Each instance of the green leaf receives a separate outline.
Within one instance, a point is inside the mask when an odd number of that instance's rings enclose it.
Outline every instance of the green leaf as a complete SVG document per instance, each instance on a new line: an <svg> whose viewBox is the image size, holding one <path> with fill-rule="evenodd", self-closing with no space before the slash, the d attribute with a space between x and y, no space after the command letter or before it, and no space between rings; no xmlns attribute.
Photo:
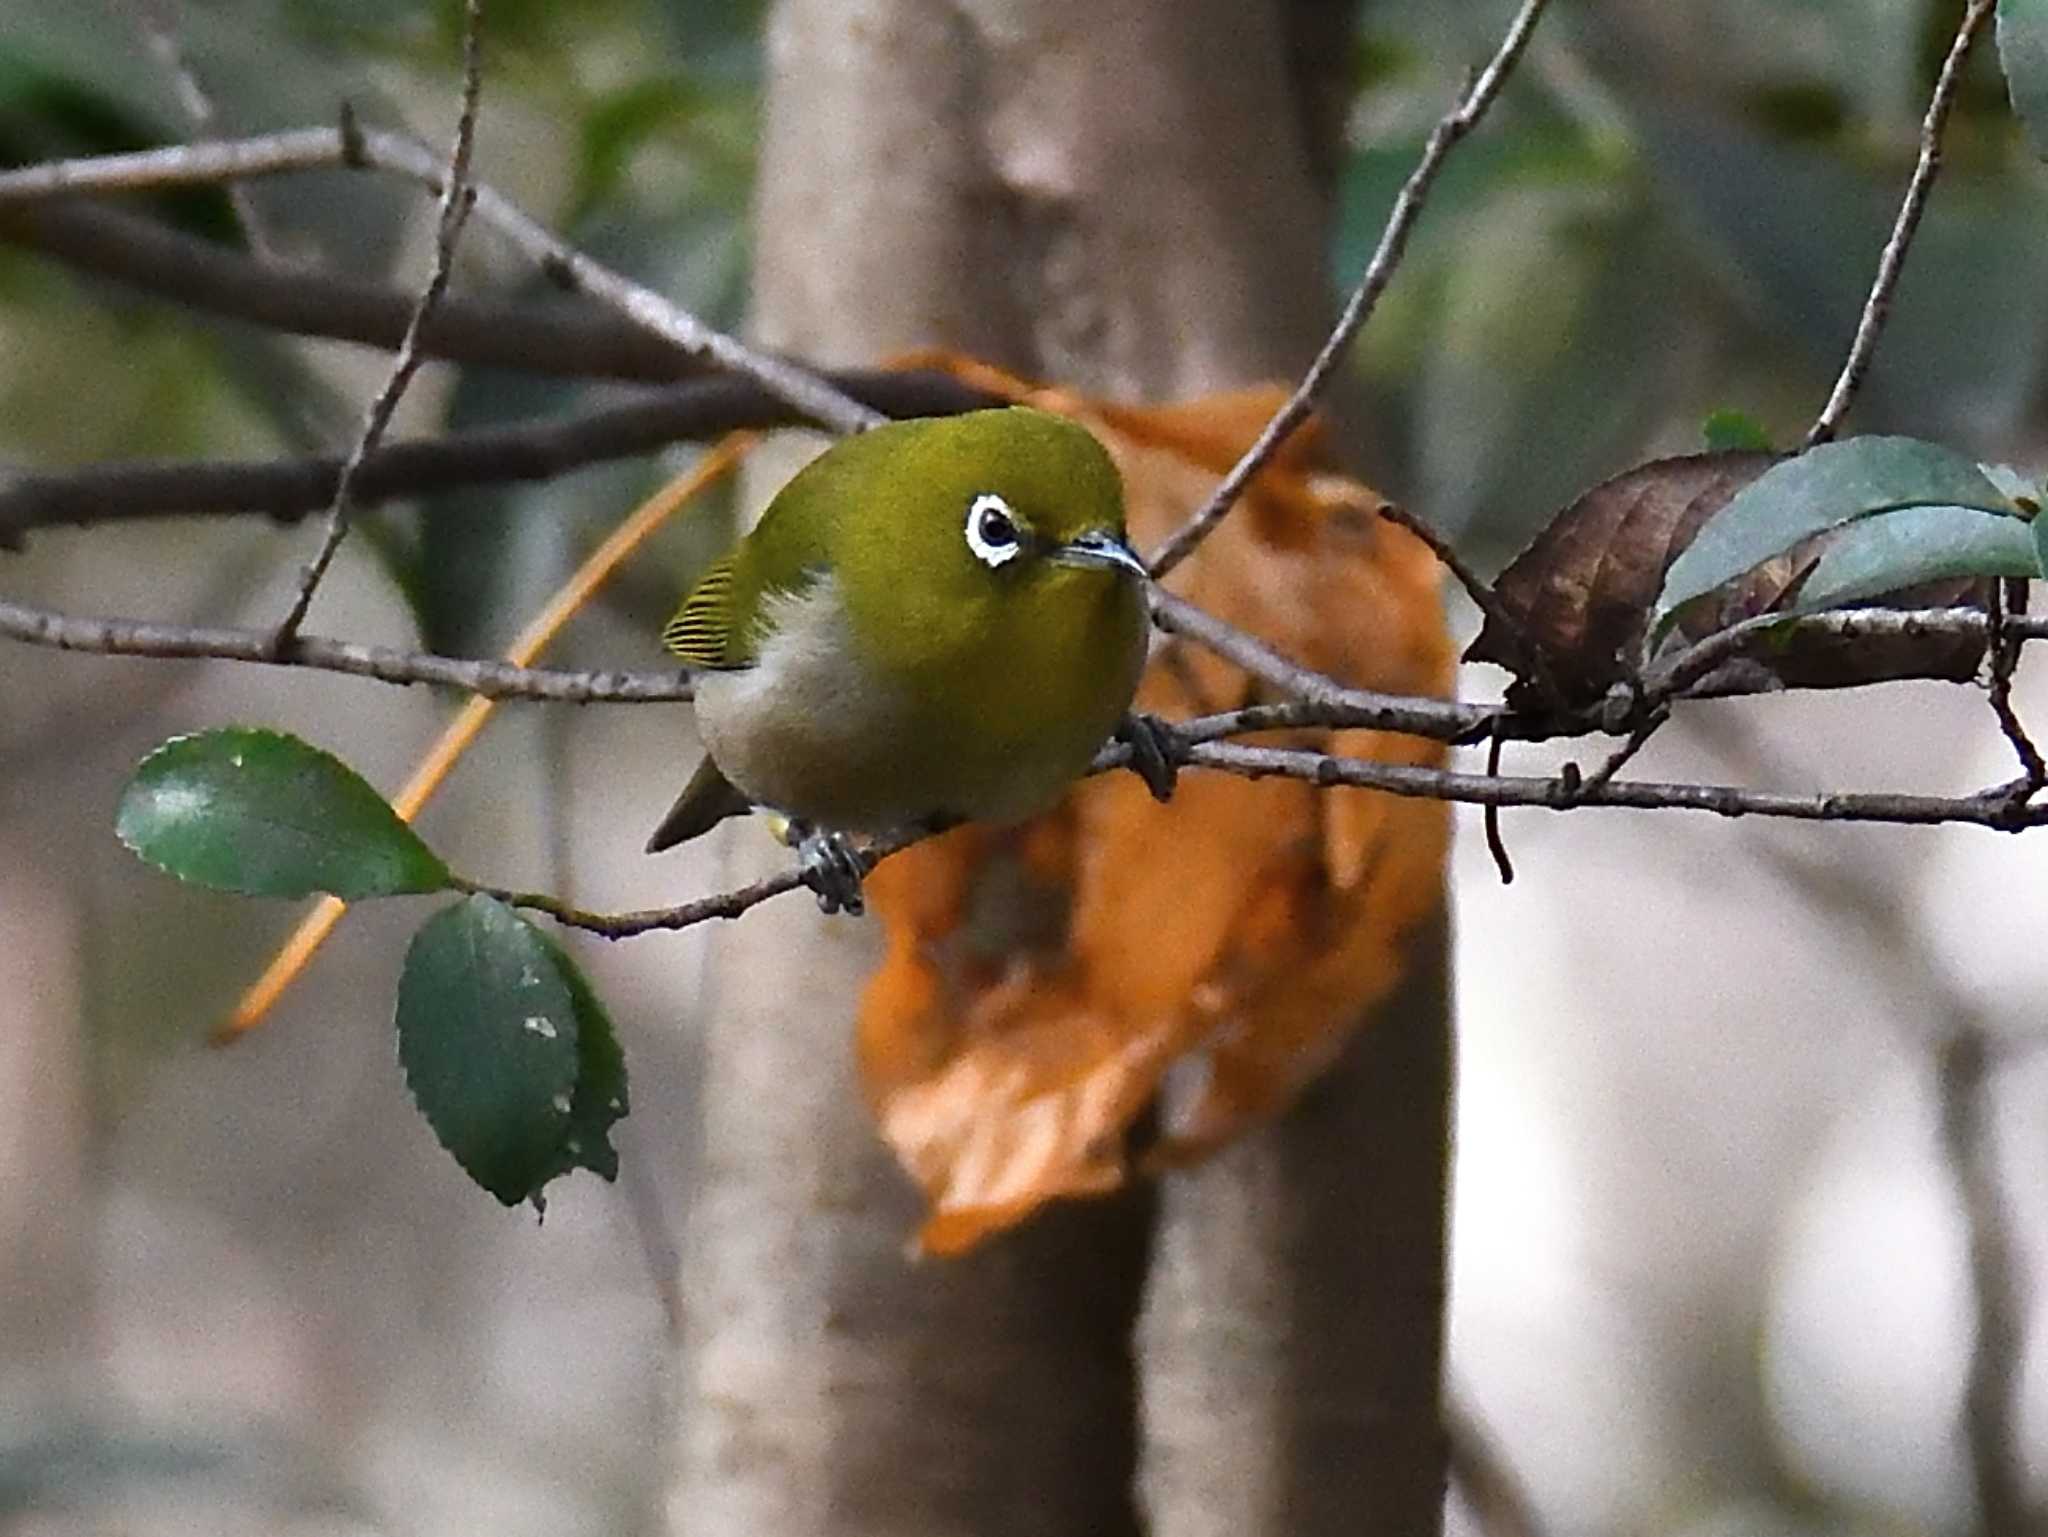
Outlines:
<svg viewBox="0 0 2048 1537"><path fill-rule="evenodd" d="M1997 42L2014 112L2022 120L2038 155L2048 159L2048 0L1999 0L1997 11Z"/></svg>
<svg viewBox="0 0 2048 1537"><path fill-rule="evenodd" d="M566 1130L555 1162L546 1179L582 1166L608 1181L616 1180L619 1156L609 1140L611 1127L629 1111L626 1066L611 1020L583 974L566 951L550 937L542 937L570 994L577 1022L577 1073Z"/></svg>
<svg viewBox="0 0 2048 1537"><path fill-rule="evenodd" d="M1799 591L1795 606L1800 612L1835 607L1937 580L1986 577L2034 577L2040 574L2034 526L2020 519L1958 506L1918 506L1875 515L1848 526L1832 539Z"/></svg>
<svg viewBox="0 0 2048 1537"><path fill-rule="evenodd" d="M2025 515L2030 517L2038 512L2044 501L2044 487L2013 466L2001 463L1987 462L1980 466L1987 478Z"/></svg>
<svg viewBox="0 0 2048 1537"><path fill-rule="evenodd" d="M1768 470L1714 516L1669 568L1652 616L1652 640L1667 630L1679 608L1815 534L1868 515L1913 506L1950 505L2013 516L2017 510L1970 458L1940 445L1903 437L1869 436L1821 445Z"/></svg>
<svg viewBox="0 0 2048 1537"><path fill-rule="evenodd" d="M1702 424L1704 447L1709 452L1770 452L1773 446L1762 426L1748 414L1732 408L1721 408L1710 413Z"/></svg>
<svg viewBox="0 0 2048 1537"><path fill-rule="evenodd" d="M563 1169L563 1148L575 1122L574 1095L579 1075L580 1005L548 939L506 905L489 896L474 895L439 912L420 929L407 954L398 992L396 1015L399 1058L415 1101L440 1141L474 1180L508 1206L534 1197L545 1182Z"/></svg>
<svg viewBox="0 0 2048 1537"><path fill-rule="evenodd" d="M180 879L253 896L298 897L325 892L349 900L446 889L451 879L446 867L367 782L334 756L279 731L225 728L169 740L143 760L122 795L116 815L116 834L137 856Z"/></svg>

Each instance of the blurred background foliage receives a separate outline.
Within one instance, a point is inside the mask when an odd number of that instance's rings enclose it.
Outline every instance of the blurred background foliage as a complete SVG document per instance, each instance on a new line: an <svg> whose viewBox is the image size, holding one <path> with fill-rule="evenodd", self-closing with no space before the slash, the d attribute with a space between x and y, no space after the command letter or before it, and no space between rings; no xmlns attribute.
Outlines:
<svg viewBox="0 0 2048 1537"><path fill-rule="evenodd" d="M1450 162L1399 277L1355 356L1357 453L1372 480L1445 530L1485 570L1495 569L1577 490L1646 456L1694 449L1706 414L1732 405L1795 442L1833 378L1915 150L1919 116L1961 0L1700 0L1685 6L1586 0L1556 6L1493 118ZM724 327L743 323L765 0L491 0L480 172L578 244ZM399 1450L400 1433L351 1420L380 1472L368 1474L314 1430L293 1435L280 1479L268 1422L193 1435L86 1413L0 1422L0 1514L95 1501L136 1480L173 1506L184 1483L222 1479L309 1530L380 1525L398 1502L408 1531L444 1529L416 1480L452 1467L498 1481L505 1530L648 1529L659 1524L656 1347L644 1294L567 1396L494 1346L425 1400L486 1427ZM0 244L0 461L43 466L145 456L253 456L345 443L383 365L351 350L206 323ZM2006 107L1991 48L1980 45L1949 132L1947 164L1854 427L1908 431L2038 467L2048 318L2048 169L2031 158ZM540 487L462 493L377 513L344 612L390 628L390 605L435 650L493 652L597 536L691 451L588 471ZM230 134L333 121L342 104L441 141L452 121L461 8L451 0L190 0L177 8L179 38ZM111 1147L145 1106L148 1075L177 1057L270 942L185 893L185 917L166 924L125 894L101 910L87 975L91 1146ZM0 158L11 163L181 139L193 131L125 0L8 0L0 17ZM1431 125L1512 9L1505 1L1362 0L1330 244L1333 297L1355 278ZM0 555L0 586L75 609L222 620L270 602L283 560L267 530L168 529L38 536L25 556ZM1729 1453L1752 1503L1550 1508L1561 1530L1601 1529L1617 1509L1675 1531L1957 1530L1969 1525L1946 1460L1920 1484L1835 1487L1790 1452ZM331 174L252 185L247 204L269 249L358 277L416 283L431 211L407 188ZM651 662L658 614L723 536L717 516L686 520L578 632L562 661ZM318 1215L386 1203L358 1237L422 1287L474 1243L416 1244L422 1214L411 1185L312 1184L300 1173L226 1202L239 1243L269 1190ZM618 388L477 371L423 380L400 418L406 434L532 418L620 394ZM75 701L38 691L24 651L0 652L0 830L50 784L53 725L91 732ZM248 1144L188 1170L184 1197L266 1160L265 1135L301 1149L316 1057L290 1065L296 1088L247 1121ZM534 860L560 862L575 817L541 792L573 774L487 777L488 792L545 800ZM469 236L457 282L518 292L537 282L482 232ZM162 198L160 216L217 240L251 239L225 197ZM559 1440L566 1419L595 1421L568 1453L504 1480L535 1442L498 1432L541 1397L529 1434ZM548 1230L630 1249L620 1223L567 1200ZM356 1273L318 1246L290 1251L274 1310L311 1274ZM233 1092L236 1071L211 1058L183 1068L194 1105ZM560 718L505 726L557 765ZM422 1327L457 1336L485 1328L453 1296ZM629 1264L561 1283L631 1293L645 1284ZM363 1091L356 1067L311 1122L329 1127ZM111 1223L132 1234L165 1219L107 1194ZM1509 1454L1560 1455L1555 1431L1530 1448L1507 1421L1495 1425ZM490 1307L565 1304L491 1283ZM676 1078L688 1078L687 1049L640 1044ZM1539 1492L1581 1488L1534 1467ZM466 1190L433 1209L469 1212ZM49 849L30 834L0 849Z"/></svg>

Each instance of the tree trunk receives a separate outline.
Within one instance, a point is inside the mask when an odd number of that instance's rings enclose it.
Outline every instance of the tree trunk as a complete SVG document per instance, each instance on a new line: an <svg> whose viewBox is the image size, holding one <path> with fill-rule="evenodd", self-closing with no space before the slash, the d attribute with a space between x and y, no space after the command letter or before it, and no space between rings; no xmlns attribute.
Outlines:
<svg viewBox="0 0 2048 1537"><path fill-rule="evenodd" d="M1160 1537L1236 1537L1241 1534L1433 1533L1441 1529L1446 1455L1438 1405L1444 1307L1445 1217L1451 1062L1444 928L1439 923L1414 944L1408 984L1369 1020L1338 1064L1286 1119L1167 1185L1158 1261L1141 1340L1147 1371L1147 1501Z"/></svg>
<svg viewBox="0 0 2048 1537"><path fill-rule="evenodd" d="M1158 1203L1150 1191L1053 1211L966 1261L918 1264L903 1258L916 1201L874 1133L852 1075L851 1015L876 953L874 930L791 899L760 909L718 937L707 974L703 1172L684 1237L685 1330L673 1530L693 1534L1136 1533L1141 1390L1151 1529L1163 1535L1207 1530L1321 1532L1294 1514L1344 1509L1343 1530L1430 1531L1436 1520L1402 1490L1433 1485L1446 1063L1440 988L1413 1028L1372 1036L1293 1125L1171 1186L1142 1372L1131 1359ZM760 167L755 325L761 341L823 363L860 363L916 346L947 345L1039 377L1126 399L1167 399L1286 375L1306 362L1324 322L1323 220L1282 6L1233 0L780 0L769 33L770 88ZM736 879L789 857L743 826L729 841ZM1219 1491L1208 1471L1228 1467L1257 1487ZM1249 1356L1228 1338L1239 1317L1253 1330Z"/></svg>

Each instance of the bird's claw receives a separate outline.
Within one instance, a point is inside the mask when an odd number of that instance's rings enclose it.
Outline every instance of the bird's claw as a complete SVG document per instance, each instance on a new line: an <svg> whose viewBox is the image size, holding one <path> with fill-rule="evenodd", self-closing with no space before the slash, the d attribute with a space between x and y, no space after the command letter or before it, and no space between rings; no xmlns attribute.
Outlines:
<svg viewBox="0 0 2048 1537"><path fill-rule="evenodd" d="M1155 716L1134 711L1125 715L1115 732L1116 739L1130 746L1131 755L1127 766L1143 780L1155 800L1163 803L1170 800L1176 787L1178 770L1173 754L1173 739L1170 727Z"/></svg>
<svg viewBox="0 0 2048 1537"><path fill-rule="evenodd" d="M793 824L791 831L797 834L795 841L801 877L805 885L815 893L822 913L831 914L843 911L856 917L864 913L863 882L866 869L865 858L845 834Z"/></svg>

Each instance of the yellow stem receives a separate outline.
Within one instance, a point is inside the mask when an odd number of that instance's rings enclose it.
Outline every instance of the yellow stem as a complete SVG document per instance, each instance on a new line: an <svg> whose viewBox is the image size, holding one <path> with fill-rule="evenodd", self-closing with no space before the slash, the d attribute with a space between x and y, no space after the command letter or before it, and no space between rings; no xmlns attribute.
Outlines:
<svg viewBox="0 0 2048 1537"><path fill-rule="evenodd" d="M753 445L753 433L737 432L725 436L685 473L653 494L613 531L520 633L504 655L515 666L532 666L569 620L636 549L682 507L730 473ZM312 958L342 917L347 904L329 895L314 906L213 1036L218 1045L232 1041L259 1025ZM438 738L391 804L403 822L413 821L481 731L498 702L479 696L470 698Z"/></svg>

